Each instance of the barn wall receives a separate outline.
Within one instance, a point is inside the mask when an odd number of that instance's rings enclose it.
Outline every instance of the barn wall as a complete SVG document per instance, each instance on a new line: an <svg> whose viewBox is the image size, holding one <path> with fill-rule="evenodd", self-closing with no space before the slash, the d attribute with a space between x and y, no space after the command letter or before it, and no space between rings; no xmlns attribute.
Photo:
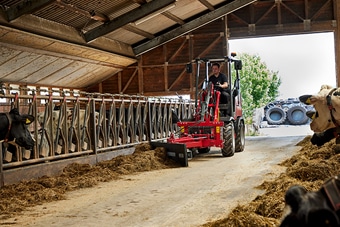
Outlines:
<svg viewBox="0 0 340 227"><path fill-rule="evenodd" d="M195 65L194 72L190 74L186 72L186 64L197 58L212 58L223 57L225 52L225 24L223 20L217 20L187 35L178 38L142 55L136 64L130 66L108 79L87 89L87 91L92 92L134 94L138 94L150 96L162 96L180 94L189 94L193 95L195 92ZM200 76L200 83L204 78L203 74Z"/></svg>

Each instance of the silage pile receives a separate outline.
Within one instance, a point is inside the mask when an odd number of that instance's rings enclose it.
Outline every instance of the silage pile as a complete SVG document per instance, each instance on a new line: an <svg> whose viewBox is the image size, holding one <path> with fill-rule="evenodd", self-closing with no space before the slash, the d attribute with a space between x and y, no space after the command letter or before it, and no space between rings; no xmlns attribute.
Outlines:
<svg viewBox="0 0 340 227"><path fill-rule="evenodd" d="M333 140L320 147L310 144L310 136L307 136L304 140L297 144L297 145L302 147L298 154L280 164L287 167L286 172L282 174L274 181L266 181L258 187L265 190L264 194L255 198L250 204L244 205L239 205L225 218L214 222L210 222L202 226L205 227L236 227L255 226L260 227L279 226L284 207L284 196L286 191L290 186L298 184L304 186L308 191L317 191L326 179L339 174L340 166L340 154L335 154L335 141Z"/></svg>
<svg viewBox="0 0 340 227"><path fill-rule="evenodd" d="M11 185L7 185L0 189L0 218L5 219L18 214L29 207L47 202L65 199L65 193L68 191L96 186L99 182L106 182L118 179L123 175L131 174L139 172L163 169L168 168L179 167L181 166L167 157L166 150L160 147L153 150L147 142L136 146L134 153L130 155L116 157L111 160L105 161L93 166L88 164L82 164L74 163L65 167L61 175L53 177L49 177L45 176L35 180L27 181Z"/></svg>

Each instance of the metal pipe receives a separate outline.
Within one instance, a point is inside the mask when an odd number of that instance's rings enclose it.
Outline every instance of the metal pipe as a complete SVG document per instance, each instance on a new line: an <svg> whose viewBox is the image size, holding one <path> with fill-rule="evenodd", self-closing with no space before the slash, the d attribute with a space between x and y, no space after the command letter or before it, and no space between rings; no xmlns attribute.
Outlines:
<svg viewBox="0 0 340 227"><path fill-rule="evenodd" d="M9 163L3 164L3 168L6 169L21 166L26 165L35 164L48 161L53 161L68 158L85 155L87 155L94 152L91 150L86 150L88 151L83 151L81 152L64 154L43 158L28 160L19 162Z"/></svg>

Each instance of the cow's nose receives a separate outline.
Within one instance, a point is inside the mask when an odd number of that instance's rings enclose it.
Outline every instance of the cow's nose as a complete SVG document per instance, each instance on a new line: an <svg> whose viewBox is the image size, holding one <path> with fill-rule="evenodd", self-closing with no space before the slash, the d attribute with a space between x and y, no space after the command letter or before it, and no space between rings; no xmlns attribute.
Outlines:
<svg viewBox="0 0 340 227"><path fill-rule="evenodd" d="M315 118L316 112L314 111L307 111L306 114L309 118L313 120Z"/></svg>

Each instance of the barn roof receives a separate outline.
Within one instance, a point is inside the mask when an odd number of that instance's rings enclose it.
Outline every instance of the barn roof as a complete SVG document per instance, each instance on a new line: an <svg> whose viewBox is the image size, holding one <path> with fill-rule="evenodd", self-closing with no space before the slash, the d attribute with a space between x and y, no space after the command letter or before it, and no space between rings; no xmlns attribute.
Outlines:
<svg viewBox="0 0 340 227"><path fill-rule="evenodd" d="M84 88L102 81L115 74L124 68L136 62L138 56L152 49L189 32L253 2L256 0L136 0L1 0L0 6L0 81L71 88Z"/></svg>

